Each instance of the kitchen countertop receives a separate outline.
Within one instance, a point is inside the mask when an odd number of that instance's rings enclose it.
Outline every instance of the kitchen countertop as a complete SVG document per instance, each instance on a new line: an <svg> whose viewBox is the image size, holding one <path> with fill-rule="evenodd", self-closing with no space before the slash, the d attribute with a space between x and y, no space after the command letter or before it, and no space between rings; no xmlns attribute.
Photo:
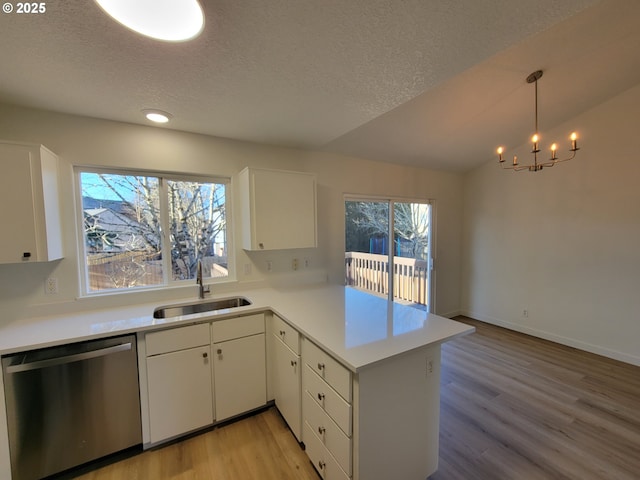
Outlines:
<svg viewBox="0 0 640 480"><path fill-rule="evenodd" d="M439 344L474 331L473 327L408 306L351 288L337 285L320 284L313 286L253 289L224 295L214 295L206 300L236 296L246 297L253 303L249 306L164 319L153 319L153 310L160 305L155 303L36 318L16 322L0 328L0 355L67 343L122 334L146 331L206 321L210 321L267 310L271 310L291 324L305 336L319 345L354 372L401 354L420 348ZM172 303L188 303L189 299Z"/></svg>

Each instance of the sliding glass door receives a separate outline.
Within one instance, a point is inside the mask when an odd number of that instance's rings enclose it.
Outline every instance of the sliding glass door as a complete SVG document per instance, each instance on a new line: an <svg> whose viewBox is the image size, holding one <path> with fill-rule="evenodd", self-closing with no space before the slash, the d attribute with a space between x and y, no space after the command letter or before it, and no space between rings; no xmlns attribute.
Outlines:
<svg viewBox="0 0 640 480"><path fill-rule="evenodd" d="M427 202L416 202L349 198L345 200L345 285L380 295L386 296L393 301L405 303L429 311L433 307L430 292L431 268L431 205Z"/></svg>

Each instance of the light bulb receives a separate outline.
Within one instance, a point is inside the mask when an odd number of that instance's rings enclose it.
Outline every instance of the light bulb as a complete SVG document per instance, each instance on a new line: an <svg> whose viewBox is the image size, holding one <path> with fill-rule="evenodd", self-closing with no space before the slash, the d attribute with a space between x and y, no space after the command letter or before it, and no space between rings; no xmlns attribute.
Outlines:
<svg viewBox="0 0 640 480"><path fill-rule="evenodd" d="M143 109L142 112L147 119L155 123L168 123L172 116L170 113L163 111L155 109Z"/></svg>
<svg viewBox="0 0 640 480"><path fill-rule="evenodd" d="M571 151L575 151L574 152L578 150L577 143L577 136L576 132L572 132L570 136L571 142L571 147L572 145Z"/></svg>
<svg viewBox="0 0 640 480"><path fill-rule="evenodd" d="M204 13L201 6L197 0L94 0L112 18L126 27L142 35L159 40L171 42L180 42L190 40L198 36L204 28Z"/></svg>

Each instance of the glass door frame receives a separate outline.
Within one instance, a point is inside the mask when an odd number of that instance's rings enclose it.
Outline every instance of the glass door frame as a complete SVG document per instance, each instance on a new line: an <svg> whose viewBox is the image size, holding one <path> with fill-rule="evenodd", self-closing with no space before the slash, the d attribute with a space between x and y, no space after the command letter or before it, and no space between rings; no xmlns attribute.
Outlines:
<svg viewBox="0 0 640 480"><path fill-rule="evenodd" d="M394 301L395 265L395 204L400 203L415 203L429 206L428 213L428 237L426 279L426 288L427 300L426 311L432 314L435 310L435 287L433 283L434 275L434 268L433 247L435 239L435 228L434 219L435 201L432 199L424 199L389 196L359 195L354 194L345 194L343 199L344 215L346 220L346 202L366 202L387 203L389 208L389 226L387 234L389 247L387 252L388 260L388 269L389 273L388 280L388 288L387 299L392 302ZM343 246L343 256L346 250L346 242ZM346 239L346 230L343 236Z"/></svg>

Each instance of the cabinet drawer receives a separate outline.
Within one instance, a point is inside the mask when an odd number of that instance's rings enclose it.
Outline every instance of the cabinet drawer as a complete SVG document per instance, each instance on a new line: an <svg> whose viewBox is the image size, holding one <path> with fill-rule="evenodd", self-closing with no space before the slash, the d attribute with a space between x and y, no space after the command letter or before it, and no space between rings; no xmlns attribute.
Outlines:
<svg viewBox="0 0 640 480"><path fill-rule="evenodd" d="M305 392L303 400L305 420L314 431L316 435L334 457L341 467L347 474L351 475L352 471L351 456L351 440L313 399L308 392Z"/></svg>
<svg viewBox="0 0 640 480"><path fill-rule="evenodd" d="M148 333L145 335L146 351L147 356L149 356L208 345L210 344L209 327L208 323L199 324Z"/></svg>
<svg viewBox="0 0 640 480"><path fill-rule="evenodd" d="M311 369L321 377L343 397L347 402L351 402L352 398L351 396L352 388L351 375L350 371L310 341L306 339L303 343L303 358L305 363L309 365Z"/></svg>
<svg viewBox="0 0 640 480"><path fill-rule="evenodd" d="M308 423L304 422L304 438L307 455L315 468L324 480L347 480L350 478L340 467L338 463L328 450L324 446L321 440L315 434L313 430Z"/></svg>
<svg viewBox="0 0 640 480"><path fill-rule="evenodd" d="M217 343L238 338L240 338L265 332L264 313L251 315L216 321L211 324L212 343Z"/></svg>
<svg viewBox="0 0 640 480"><path fill-rule="evenodd" d="M303 392L308 392L311 397L336 423L349 437L352 434L351 425L351 405L347 402L306 364L303 373Z"/></svg>
<svg viewBox="0 0 640 480"><path fill-rule="evenodd" d="M300 355L300 337L298 331L296 330L278 316L273 314L273 333L285 343L295 354Z"/></svg>

